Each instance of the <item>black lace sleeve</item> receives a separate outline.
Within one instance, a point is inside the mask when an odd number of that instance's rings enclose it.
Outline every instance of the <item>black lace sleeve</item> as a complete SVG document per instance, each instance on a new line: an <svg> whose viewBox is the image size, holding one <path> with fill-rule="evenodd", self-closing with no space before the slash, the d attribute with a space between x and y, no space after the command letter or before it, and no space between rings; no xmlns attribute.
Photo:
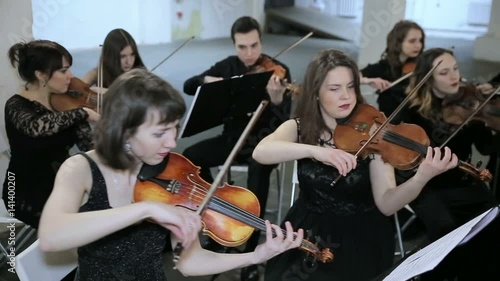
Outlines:
<svg viewBox="0 0 500 281"><path fill-rule="evenodd" d="M85 152L90 150L93 149L93 144L92 131L90 126L88 122L83 122L78 125L77 124L76 134L77 140L76 144L80 151Z"/></svg>
<svg viewBox="0 0 500 281"><path fill-rule="evenodd" d="M14 96L8 100L5 106L5 121L11 123L19 131L30 137L40 137L52 135L68 128L76 124L81 123L87 119L88 115L82 108L60 112L51 112L40 104L35 102L30 101L19 96Z"/></svg>

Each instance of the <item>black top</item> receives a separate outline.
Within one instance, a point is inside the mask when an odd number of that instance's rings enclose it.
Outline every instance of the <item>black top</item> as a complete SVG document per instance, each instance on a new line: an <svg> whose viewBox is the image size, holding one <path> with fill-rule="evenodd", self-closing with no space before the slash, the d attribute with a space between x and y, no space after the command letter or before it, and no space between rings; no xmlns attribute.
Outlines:
<svg viewBox="0 0 500 281"><path fill-rule="evenodd" d="M405 90L409 83L409 79L405 79L394 86L381 93L380 94L377 100L379 104L380 110L386 114L387 118L401 102L406 96ZM392 73L391 67L387 59L383 59L378 62L374 64L369 64L361 70L363 77L372 78L378 77L388 81L393 82L402 76L402 71L398 71L397 73Z"/></svg>
<svg viewBox="0 0 500 281"><path fill-rule="evenodd" d="M294 250L287 251L268 261L266 267L265 280L294 280L327 281L331 280L350 281L360 281L369 280L390 267L393 261L394 249L394 241L391 221L379 211L374 201L370 177L369 165L371 160L367 157L358 161L357 167L339 180L332 188L331 183L339 174L336 168L308 158L297 160L297 174L300 184L299 196L287 214L283 222L290 221L295 229L303 228L307 233L306 238L318 243L320 248L329 248L334 255L333 262L324 264L319 261L316 266L311 266L304 262L305 255L302 251Z"/></svg>
<svg viewBox="0 0 500 281"><path fill-rule="evenodd" d="M492 143L492 134L490 129L486 128L482 123L472 122L467 125L445 145L450 148L452 152L456 154L459 159L466 162L470 157L472 153L472 145L474 144L478 151L484 154L491 149ZM432 147L438 147L445 142L457 127L440 122L424 118L417 110L417 106L404 110L401 117L403 122L419 125L425 130L430 140ZM473 177L468 177L464 180L465 173L457 168L455 168L441 174L430 180L427 186L433 186L440 187L461 185L468 182L472 184L474 181Z"/></svg>
<svg viewBox="0 0 500 281"><path fill-rule="evenodd" d="M111 281L133 280L167 281L163 263L163 250L169 238L169 231L157 224L144 221L125 228L100 239L84 246L78 248L78 266L77 281L96 281L100 280ZM87 202L79 208L79 212L84 212L111 209L109 202L105 180L96 163L88 155L81 153L89 162L92 175L92 188Z"/></svg>
<svg viewBox="0 0 500 281"><path fill-rule="evenodd" d="M500 73L499 73L488 82L490 83L495 87L500 85Z"/></svg>
<svg viewBox="0 0 500 281"><path fill-rule="evenodd" d="M77 109L54 113L38 102L29 100L19 95L13 95L5 104L5 127L10 146L11 156L7 173L15 177L15 198L16 206L15 214L17 218L37 228L41 211L52 190L56 174L60 166L67 158L70 150L76 143L81 151L91 150L91 129L87 121L88 114L82 109ZM3 195L4 201L8 201L7 195L9 180L7 176L4 182Z"/></svg>
<svg viewBox="0 0 500 281"><path fill-rule="evenodd" d="M278 105L274 105L270 102L260 117L254 128L250 134L249 140L255 139L255 145L263 138L272 132L285 121L289 119L291 107L291 96L285 94L282 103ZM209 69L199 75L189 78L184 84L184 92L189 95L194 95L198 87L204 83L204 77L207 76L221 77L226 79L248 73L249 69L237 56L230 56L225 59L218 62ZM239 114L238 108L232 108L227 114L227 116L224 120L224 127L223 134L236 138L240 136L251 117L248 117L248 119L236 118ZM286 71L286 80L291 81L290 71L287 66L273 59L273 61L283 67ZM270 100L269 95L266 93L267 100Z"/></svg>

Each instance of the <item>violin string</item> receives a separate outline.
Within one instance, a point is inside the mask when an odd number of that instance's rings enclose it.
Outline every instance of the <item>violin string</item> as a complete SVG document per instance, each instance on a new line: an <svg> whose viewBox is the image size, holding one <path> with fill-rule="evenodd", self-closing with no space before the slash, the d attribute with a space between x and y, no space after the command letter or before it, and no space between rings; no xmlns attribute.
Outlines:
<svg viewBox="0 0 500 281"><path fill-rule="evenodd" d="M265 231L265 221L259 217L236 206L228 202L223 200L216 196L214 196L212 203L213 203L225 210L228 211L236 217L235 219L251 225L261 230ZM181 188L177 194L182 195L186 195L187 198L192 198L200 200L201 203L205 197L206 193L203 186L195 182L192 184L181 182L181 187L191 187L191 189L187 189ZM280 228L283 235L286 235L286 230ZM274 229L273 230L273 234L275 234ZM294 234L295 238L297 236Z"/></svg>

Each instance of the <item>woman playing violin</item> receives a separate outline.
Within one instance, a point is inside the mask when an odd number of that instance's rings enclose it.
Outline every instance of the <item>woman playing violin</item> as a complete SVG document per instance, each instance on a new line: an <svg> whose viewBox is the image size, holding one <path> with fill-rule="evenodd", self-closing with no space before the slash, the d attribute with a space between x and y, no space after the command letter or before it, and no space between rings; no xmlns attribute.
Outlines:
<svg viewBox="0 0 500 281"><path fill-rule="evenodd" d="M145 68L145 66L138 51L137 45L133 37L126 30L118 28L109 32L104 41L100 59L100 65L102 65L102 87L108 88L115 79L120 75L132 69L140 67ZM88 85L95 85L98 81L98 66L86 73L82 79Z"/></svg>
<svg viewBox="0 0 500 281"><path fill-rule="evenodd" d="M19 75L26 83L22 90L8 99L5 106L5 127L10 146L11 156L4 183L2 196L6 207L10 201L8 191L15 187L14 214L16 218L33 227L38 228L40 216L44 205L52 190L57 170L69 155L70 149L76 144L80 150L86 151L92 148L90 123L99 120L99 115L93 110L86 108L81 108L60 112L54 111L49 101L51 93L66 93L72 74L70 69L72 62L72 56L64 47L55 42L44 40L37 40L26 43L16 43L7 52L12 65L17 68Z"/></svg>
<svg viewBox="0 0 500 281"><path fill-rule="evenodd" d="M387 46L382 55L381 60L374 64L370 64L361 70L361 76L360 80L362 84L367 84L378 91L379 95L377 99L379 110L388 116L394 111L405 97L405 89L408 84L408 80L401 81L400 83L388 89L390 83L413 70L415 59L423 52L425 45L425 35L424 31L417 23L407 20L403 20L395 24L387 36Z"/></svg>
<svg viewBox="0 0 500 281"><path fill-rule="evenodd" d="M429 148L425 160L421 163L415 176L397 187L392 166L384 163L379 155L357 160L353 155L336 148L333 139L338 122L349 116L356 108L356 104L364 102L359 86L358 68L353 60L340 51L332 50L324 50L318 54L308 66L304 79L302 91L297 105L296 118L286 121L273 133L262 140L255 149L253 156L259 162L267 164L298 160L298 176L301 190L298 198L284 219L305 230L311 230L310 237L320 236L319 245L332 248L335 258L332 263L322 264L312 267L303 262L302 256L292 252L282 254L267 263L265 280L281 280L281 278L321 281L325 280L370 280L389 268L393 264L394 247L393 228L387 216L392 215L416 197L426 183L435 176L457 165L457 158L447 147L443 152ZM332 188L331 183L339 174L345 176Z"/></svg>
<svg viewBox="0 0 500 281"><path fill-rule="evenodd" d="M73 156L63 163L57 177L53 191L43 211L39 236L41 249L45 251L56 251L78 247L79 262L77 280L166 280L163 262L163 249L169 241L174 246L180 241L185 248L176 265L183 275L205 275L218 273L240 267L261 263L286 250L300 246L304 232L294 233L288 222L286 234L282 234L279 228L266 222L267 241L250 253L232 255L215 253L202 249L197 237L201 226L200 217L190 210L158 202L144 201L133 203L133 192L139 170L144 163L151 165L159 164L176 145L177 128L186 108L182 97L172 86L157 76L143 69L134 69L118 77L110 87L104 99L102 118L97 125L95 150ZM277 232L277 236L272 238L271 228Z"/></svg>
<svg viewBox="0 0 500 281"><path fill-rule="evenodd" d="M439 238L488 209L496 205L495 199L484 183L477 180L473 177L464 177L463 173L457 169L453 169L437 176L427 183L423 191L411 205L417 216L424 224L427 236L431 242ZM409 106L402 118L403 122L416 124L422 127L430 138L431 146L438 146L445 142L458 126L446 122L447 118L443 117L443 103L452 98L459 92L460 84L460 73L456 59L451 51L439 48L434 48L424 52L418 59L407 92L411 91L427 72L440 61L441 62L434 71L430 79L410 98ZM451 260L447 263L449 268L445 270L445 266L428 275L425 280L441 280L454 275L463 276L458 280L476 280L478 271L474 271L473 268L480 270L482 276L495 268L488 259L483 260L476 252L465 250L477 248L492 251L488 248L499 244L497 238L493 242L487 229L494 228L494 224L489 226L479 234L478 239L474 239L476 243L469 247L462 247L458 252L464 255ZM472 144L476 147L479 152L485 153L491 144L491 131L482 124L478 123L470 123L446 144L461 159L465 160L469 158L472 152ZM476 266L472 266L473 261L479 261ZM478 240L483 240L484 244L477 244ZM465 264L459 266L461 258ZM473 279L461 279L469 277Z"/></svg>

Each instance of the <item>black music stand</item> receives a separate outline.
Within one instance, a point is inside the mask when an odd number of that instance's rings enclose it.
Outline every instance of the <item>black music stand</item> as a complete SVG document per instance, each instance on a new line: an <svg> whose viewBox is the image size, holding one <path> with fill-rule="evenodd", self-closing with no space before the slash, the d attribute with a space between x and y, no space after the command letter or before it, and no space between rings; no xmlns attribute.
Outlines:
<svg viewBox="0 0 500 281"><path fill-rule="evenodd" d="M199 133L223 124L225 118L229 117L248 121L255 110L263 99L267 99L266 87L273 71L257 73L241 75L215 82L203 84L198 88L179 133L179 138L188 137ZM239 110L236 113L235 109Z"/></svg>

